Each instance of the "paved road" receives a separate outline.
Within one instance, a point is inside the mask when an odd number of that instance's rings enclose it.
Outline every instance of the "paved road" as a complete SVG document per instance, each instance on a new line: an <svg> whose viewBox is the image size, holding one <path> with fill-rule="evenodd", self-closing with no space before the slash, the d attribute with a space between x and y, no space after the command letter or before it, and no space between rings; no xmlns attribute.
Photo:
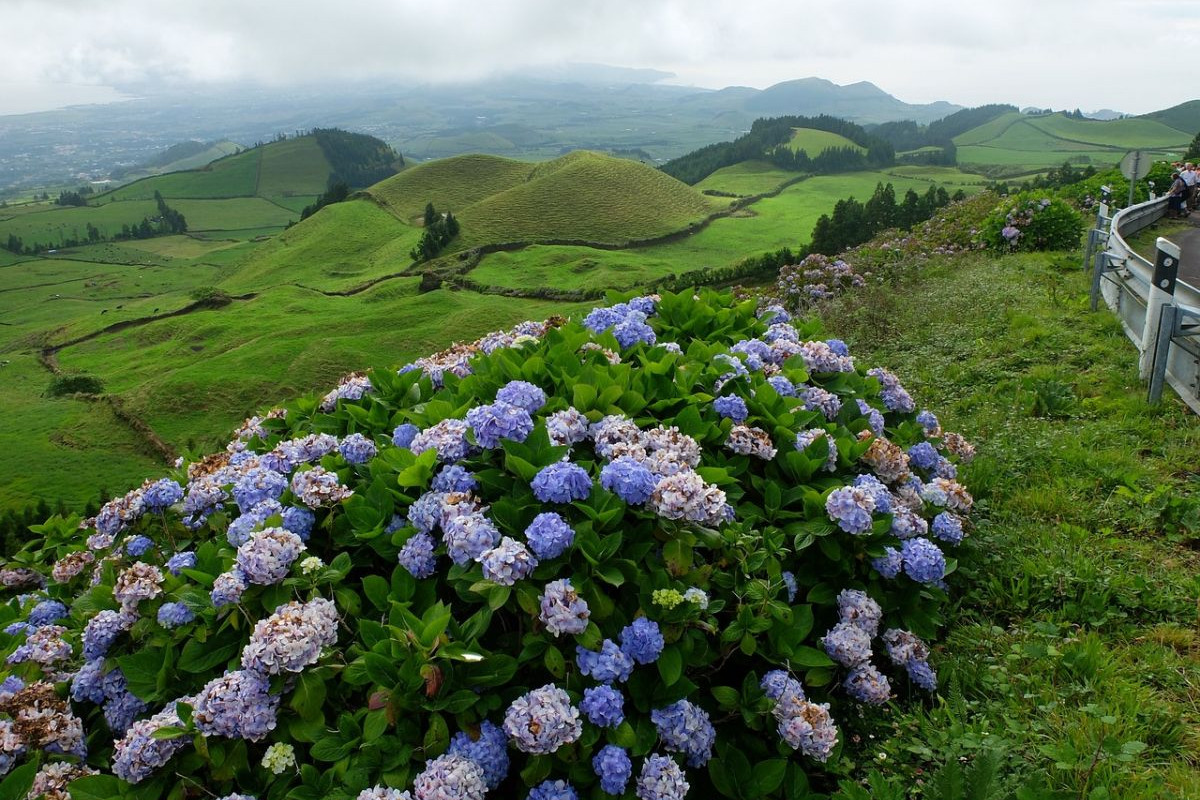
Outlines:
<svg viewBox="0 0 1200 800"><path fill-rule="evenodd" d="M1186 221L1190 225L1186 229L1170 234L1167 238L1181 247L1181 253L1179 278L1194 287L1200 288L1200 210L1192 212Z"/></svg>

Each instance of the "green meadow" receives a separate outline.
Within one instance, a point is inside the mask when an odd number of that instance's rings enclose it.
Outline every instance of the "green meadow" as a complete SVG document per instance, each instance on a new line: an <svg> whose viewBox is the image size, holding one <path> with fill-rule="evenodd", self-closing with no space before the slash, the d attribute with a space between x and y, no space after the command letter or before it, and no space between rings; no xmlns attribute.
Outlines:
<svg viewBox="0 0 1200 800"><path fill-rule="evenodd" d="M867 149L840 135L835 133L809 128L796 128L792 137L785 146L795 151L805 150L810 157L814 158L825 150L837 148L846 148L865 153Z"/></svg>

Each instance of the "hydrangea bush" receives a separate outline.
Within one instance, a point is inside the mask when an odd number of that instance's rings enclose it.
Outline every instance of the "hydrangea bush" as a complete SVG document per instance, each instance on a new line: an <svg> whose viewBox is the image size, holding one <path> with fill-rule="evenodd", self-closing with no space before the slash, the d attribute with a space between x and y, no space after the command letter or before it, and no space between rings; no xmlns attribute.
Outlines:
<svg viewBox="0 0 1200 800"><path fill-rule="evenodd" d="M1068 250L1077 248L1082 237L1084 223L1080 213L1066 201L1041 194L1022 193L1005 199L986 217L981 227L980 236L990 249L1002 252L1017 251Z"/></svg>
<svg viewBox="0 0 1200 800"><path fill-rule="evenodd" d="M929 648L972 500L955 473L972 448L917 405L889 370L863 368L838 340L822 340L781 310L707 293L631 298L572 322L527 323L388 372L350 376L327 395L247 420L228 447L109 502L93 520L51 520L0 574L14 597L0 608L6 663L0 697L0 794L9 798L68 786L73 797L421 800L494 797L557 800L617 796L641 798L804 796L838 760L847 741L838 724L858 706L937 686Z"/></svg>

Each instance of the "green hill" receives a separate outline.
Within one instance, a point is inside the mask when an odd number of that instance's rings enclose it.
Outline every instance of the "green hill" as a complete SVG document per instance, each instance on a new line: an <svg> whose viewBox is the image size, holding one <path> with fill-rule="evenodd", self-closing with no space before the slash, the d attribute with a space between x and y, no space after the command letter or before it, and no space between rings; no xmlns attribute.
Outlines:
<svg viewBox="0 0 1200 800"><path fill-rule="evenodd" d="M164 173L201 168L219 159L243 151L244 147L232 141L225 140L212 142L185 141L172 146L140 165L114 170L109 174L114 181L129 181Z"/></svg>
<svg viewBox="0 0 1200 800"><path fill-rule="evenodd" d="M395 176L370 187L367 191L370 196L402 220L413 222L420 220L427 203L431 202L439 209L449 210L456 214L466 207L494 194L516 186L527 179L534 168L534 164L488 155L463 155L409 167Z"/></svg>
<svg viewBox="0 0 1200 800"><path fill-rule="evenodd" d="M1200 130L1200 100L1192 100L1170 108L1146 114L1141 118L1156 121L1186 134L1190 137Z"/></svg>
<svg viewBox="0 0 1200 800"><path fill-rule="evenodd" d="M794 151L804 150L810 157L814 157L827 150L838 148L846 148L865 153L867 149L847 138L836 133L809 128L796 128L791 139L787 142L786 146Z"/></svg>
<svg viewBox="0 0 1200 800"><path fill-rule="evenodd" d="M464 245L511 241L584 240L597 243L616 244L655 237L686 229L728 204L714 199L655 169L636 162L585 151L578 151L532 168L526 182L487 197L455 213L462 225Z"/></svg>

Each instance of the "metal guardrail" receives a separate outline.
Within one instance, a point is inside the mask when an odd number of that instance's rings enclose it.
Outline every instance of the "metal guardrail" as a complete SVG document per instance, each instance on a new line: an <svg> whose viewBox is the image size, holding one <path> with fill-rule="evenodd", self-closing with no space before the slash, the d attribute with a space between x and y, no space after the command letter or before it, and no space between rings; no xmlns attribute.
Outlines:
<svg viewBox="0 0 1200 800"><path fill-rule="evenodd" d="M1168 384L1195 412L1200 413L1200 289L1177 279L1179 248L1160 238L1158 258L1155 265L1134 251L1124 239L1154 224L1166 214L1167 198L1160 198L1122 209L1109 220L1102 211L1097 215L1097 224L1089 237L1087 256L1093 259L1092 308L1096 310L1100 297L1116 313L1127 336L1139 348L1141 377L1149 381L1149 400L1154 403L1160 400L1163 386Z"/></svg>

